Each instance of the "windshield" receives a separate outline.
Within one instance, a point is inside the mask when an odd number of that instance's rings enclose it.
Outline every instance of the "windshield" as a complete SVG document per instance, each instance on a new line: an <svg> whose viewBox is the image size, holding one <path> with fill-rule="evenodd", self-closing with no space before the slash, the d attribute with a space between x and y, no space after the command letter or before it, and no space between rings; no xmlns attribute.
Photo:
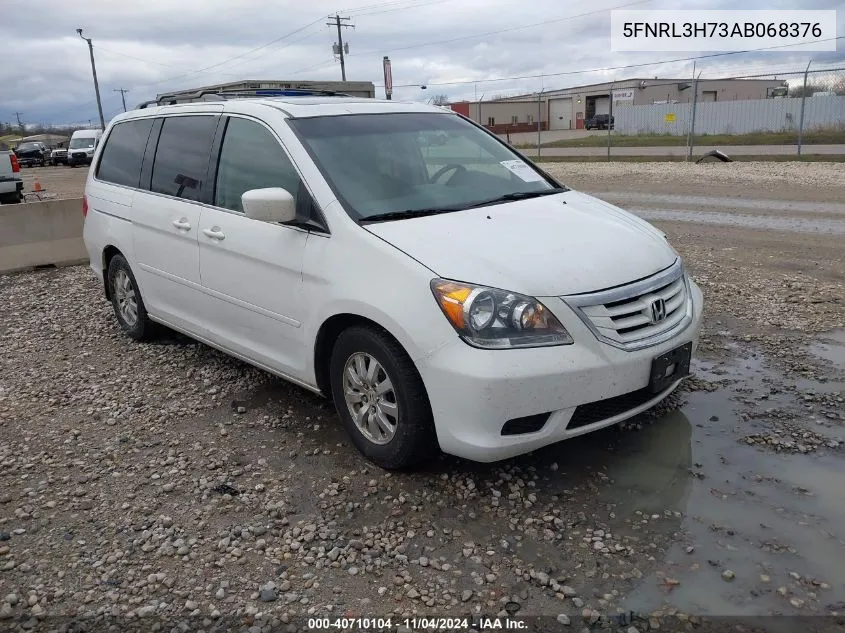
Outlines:
<svg viewBox="0 0 845 633"><path fill-rule="evenodd" d="M545 177L496 139L458 116L446 113L393 113L385 114L349 115L293 119L289 121L341 201L354 218L363 220L388 213L433 210L451 211L468 207L513 194L529 194L557 189Z"/></svg>
<svg viewBox="0 0 845 633"><path fill-rule="evenodd" d="M18 151L28 151L40 149L40 148L37 144L33 143L24 143L20 145L17 147Z"/></svg>
<svg viewBox="0 0 845 633"><path fill-rule="evenodd" d="M93 148L96 140L92 137L78 137L76 138L72 138L69 144L69 148L72 149Z"/></svg>

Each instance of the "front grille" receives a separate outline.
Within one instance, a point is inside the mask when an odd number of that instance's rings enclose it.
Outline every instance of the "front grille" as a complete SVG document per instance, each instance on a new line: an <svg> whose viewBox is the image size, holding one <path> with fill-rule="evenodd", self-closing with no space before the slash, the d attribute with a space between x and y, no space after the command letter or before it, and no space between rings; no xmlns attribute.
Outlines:
<svg viewBox="0 0 845 633"><path fill-rule="evenodd" d="M567 430L575 429L601 421L629 411L642 405L656 396L647 387L636 391L578 406L575 411L567 426Z"/></svg>
<svg viewBox="0 0 845 633"><path fill-rule="evenodd" d="M689 315L689 292L681 264L678 260L672 267L647 279L606 291L563 298L571 305L599 339L621 348L634 349L665 340L660 337L670 333L687 322Z"/></svg>

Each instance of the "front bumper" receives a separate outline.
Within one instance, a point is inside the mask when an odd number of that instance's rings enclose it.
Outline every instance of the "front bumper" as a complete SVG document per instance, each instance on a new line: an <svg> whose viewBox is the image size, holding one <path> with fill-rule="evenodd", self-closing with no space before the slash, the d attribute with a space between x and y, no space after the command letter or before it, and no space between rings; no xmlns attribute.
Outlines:
<svg viewBox="0 0 845 633"><path fill-rule="evenodd" d="M85 164L90 165L93 157L89 156L85 153L69 153L67 156L67 160L68 164L72 165L76 165Z"/></svg>
<svg viewBox="0 0 845 633"><path fill-rule="evenodd" d="M440 447L444 452L481 462L490 462L508 458L617 423L653 406L668 395L680 384L680 379L654 397L642 397L643 389L649 384L652 359L689 342L697 347L703 304L702 292L691 280L692 317L686 326L671 338L651 347L630 351L601 342L562 300L543 299L571 334L575 342L571 345L530 349L484 350L471 347L458 339L416 363L429 395ZM608 408L609 416L570 429L570 424L577 407L618 397L629 393L632 398L620 398L615 401L623 410ZM504 436L501 429L508 420L548 414L545 424L538 431Z"/></svg>

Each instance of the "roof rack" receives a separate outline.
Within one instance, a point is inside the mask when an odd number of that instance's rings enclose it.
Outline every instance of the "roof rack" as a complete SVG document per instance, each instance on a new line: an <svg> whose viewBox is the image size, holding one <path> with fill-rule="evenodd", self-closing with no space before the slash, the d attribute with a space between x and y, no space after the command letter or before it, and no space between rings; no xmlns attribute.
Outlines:
<svg viewBox="0 0 845 633"><path fill-rule="evenodd" d="M142 109L154 105L174 105L178 103L197 100L208 101L215 101L238 98L253 98L295 96L325 96L350 97L350 94L329 90L302 88L284 88L279 89L231 90L200 90L193 93L168 95L163 95L153 100L146 101L138 105L136 109Z"/></svg>

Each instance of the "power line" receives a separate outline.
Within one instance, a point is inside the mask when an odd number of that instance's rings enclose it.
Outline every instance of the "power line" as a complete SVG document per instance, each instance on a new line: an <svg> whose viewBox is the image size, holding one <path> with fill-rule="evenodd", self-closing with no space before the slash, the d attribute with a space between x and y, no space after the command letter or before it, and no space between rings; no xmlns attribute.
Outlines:
<svg viewBox="0 0 845 633"><path fill-rule="evenodd" d="M438 86L467 85L479 83L491 83L495 82L554 77L639 68L664 64L683 62L770 50L823 42L845 39L845 35L836 37L828 38L808 42L794 43L737 51L731 51L679 58L634 64L550 73L546 72L528 75L495 78L489 79L466 80L447 82L426 82L426 86ZM394 87L419 87L419 83L412 84L394 85ZM380 84L375 87L384 87Z"/></svg>
<svg viewBox="0 0 845 633"><path fill-rule="evenodd" d="M358 17L374 15L403 10L409 10L449 2L452 0L432 0L434 1L420 2L399 6L362 12L355 11L347 12L354 17Z"/></svg>
<svg viewBox="0 0 845 633"><path fill-rule="evenodd" d="M389 52L393 53L397 51L407 50L480 38L498 34L542 26L573 20L614 10L650 2L652 0L636 0L634 1L604 9L599 9L583 13L545 21L518 26L509 27L481 33L441 40L390 48ZM385 49L371 50L358 53L360 56L376 54L381 55L385 52Z"/></svg>
<svg viewBox="0 0 845 633"><path fill-rule="evenodd" d="M635 0L635 1L619 5L605 9L596 10L546 21L511 27L480 33L443 40L421 43L399 47L392 47L390 50L391 53L398 51L407 50L480 38L498 34L553 24L572 20L622 8L650 2L652 0ZM377 50L373 50L356 53L360 56L373 55L375 54L382 55L385 51L381 49ZM309 69L315 68L320 69L330 65L326 64L309 67Z"/></svg>
<svg viewBox="0 0 845 633"><path fill-rule="evenodd" d="M152 82L137 85L137 87L144 87L157 85L203 73L244 57L250 54L266 48L270 46L302 31L320 22L323 18L321 17L302 27L296 29L267 43L240 54L198 70L189 72L184 74Z"/></svg>
<svg viewBox="0 0 845 633"><path fill-rule="evenodd" d="M142 58L106 48L100 45L96 45L94 48L102 52L142 62L179 70L185 70L177 66L156 61Z"/></svg>
<svg viewBox="0 0 845 633"><path fill-rule="evenodd" d="M254 48L206 67L196 70L189 70L181 75L137 85L137 87L144 87L157 85L203 73L214 69L268 48L281 41L291 36L301 32L317 24L324 18L320 17L310 23ZM101 50L135 60L173 68L177 67L111 50L98 46ZM351 10L372 9L406 3L408 0L379 3L356 8ZM413 4L407 7L402 6L387 10L410 9L429 4L437 4L448 0L436 0L432 2L425 2ZM315 35L313 34L295 41L301 41ZM370 14L380 12L373 10Z"/></svg>

